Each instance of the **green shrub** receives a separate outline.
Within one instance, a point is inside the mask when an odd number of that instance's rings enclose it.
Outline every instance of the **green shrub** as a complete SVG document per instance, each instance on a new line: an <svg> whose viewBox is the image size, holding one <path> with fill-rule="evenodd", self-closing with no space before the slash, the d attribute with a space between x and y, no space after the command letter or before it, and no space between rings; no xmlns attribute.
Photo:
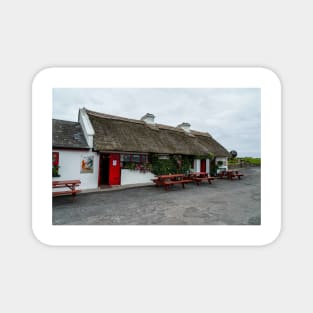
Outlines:
<svg viewBox="0 0 313 313"><path fill-rule="evenodd" d="M55 165L53 166L52 167L52 177L60 177L59 170L60 166Z"/></svg>
<svg viewBox="0 0 313 313"><path fill-rule="evenodd" d="M191 164L191 160L189 157L176 155L170 156L169 159L159 159L158 155L151 155L152 173L158 176L159 175L176 174L181 173L185 174L186 173L190 170Z"/></svg>
<svg viewBox="0 0 313 313"><path fill-rule="evenodd" d="M223 161L217 161L217 164L219 167L223 165Z"/></svg>

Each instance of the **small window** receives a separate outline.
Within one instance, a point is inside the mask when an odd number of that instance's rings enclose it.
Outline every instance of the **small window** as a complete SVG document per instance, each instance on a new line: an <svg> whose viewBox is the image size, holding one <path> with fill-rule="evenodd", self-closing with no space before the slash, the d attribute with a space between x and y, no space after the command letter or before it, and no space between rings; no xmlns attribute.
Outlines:
<svg viewBox="0 0 313 313"><path fill-rule="evenodd" d="M147 155L141 155L141 162L144 163L148 163L148 160Z"/></svg>
<svg viewBox="0 0 313 313"><path fill-rule="evenodd" d="M121 157L121 168L126 169L136 169L147 170L148 162L148 155L134 154L122 154Z"/></svg>
<svg viewBox="0 0 313 313"><path fill-rule="evenodd" d="M131 155L127 154L122 154L121 157L121 161L124 162L130 162L131 160Z"/></svg>
<svg viewBox="0 0 313 313"><path fill-rule="evenodd" d="M134 154L132 155L131 156L131 161L135 163L140 163L140 155L136 155Z"/></svg>

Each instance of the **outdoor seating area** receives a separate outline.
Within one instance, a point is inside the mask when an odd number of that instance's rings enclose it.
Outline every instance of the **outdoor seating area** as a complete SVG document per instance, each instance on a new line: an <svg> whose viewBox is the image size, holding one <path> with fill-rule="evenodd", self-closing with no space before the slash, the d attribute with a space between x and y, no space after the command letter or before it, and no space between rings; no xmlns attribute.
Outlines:
<svg viewBox="0 0 313 313"><path fill-rule="evenodd" d="M80 192L80 190L75 188L78 187L81 183L81 181L79 180L65 180L63 181L53 181L52 184L52 188L67 188L70 190L54 191L53 190L52 195L55 196L71 194L73 197L77 195L76 194Z"/></svg>
<svg viewBox="0 0 313 313"><path fill-rule="evenodd" d="M210 185L212 183L211 181L215 179L207 174L209 173L203 172L193 172L195 173L190 173L189 176L198 186L201 183L199 182L203 182L207 181Z"/></svg>
<svg viewBox="0 0 313 313"><path fill-rule="evenodd" d="M208 182L208 184L212 184L212 181L217 178L221 179L225 178L229 180L236 178L240 180L244 175L237 170L230 170L226 171L222 171L215 177L210 176L208 172L192 172L187 175L183 174L176 174L160 175L151 181L158 187L163 187L167 191L169 190L169 186L180 185L185 189L185 184L194 183L198 186L203 182ZM58 191L53 191L52 193L53 197L63 195L69 195L76 196L77 193L81 192L81 190L76 188L80 186L81 182L80 180L65 180L61 181L52 181L52 189L62 188L64 190Z"/></svg>
<svg viewBox="0 0 313 313"><path fill-rule="evenodd" d="M212 185L212 182L215 178L211 176L206 172L192 172L187 175L181 174L158 175L157 178L151 180L158 186L156 187L163 186L168 192L169 186L179 184L181 184L184 189L185 184L195 182L198 186L202 182L207 182ZM235 178L240 179L245 175L236 170L229 170L225 171L221 171L216 177L221 179L225 178L231 180Z"/></svg>
<svg viewBox="0 0 313 313"><path fill-rule="evenodd" d="M206 181L210 184L213 179L214 181L214 177L209 176L209 174L205 172L194 172L187 175L181 174L177 174L161 175L157 176L157 178L151 180L156 184L157 187L162 186L163 186L165 190L168 190L171 185L181 184L184 189L185 185L185 184L195 182L198 186L201 182Z"/></svg>
<svg viewBox="0 0 313 313"><path fill-rule="evenodd" d="M181 174L170 174L168 175L160 175L155 179L153 179L153 181L156 185L157 186L162 186L166 189L164 190L168 190L169 186L177 184L181 184L184 189L186 183L190 183L194 181L186 176L187 175Z"/></svg>
<svg viewBox="0 0 313 313"><path fill-rule="evenodd" d="M182 183L167 184L168 191L158 188L153 184L134 188L117 189L109 188L103 192L83 192L72 201L70 196L53 197L53 225L60 225L260 225L261 208L260 203L260 168L241 169L246 181L232 181L225 179L218 179L214 177L214 181L210 184L204 180L198 186L196 182L184 183L185 189ZM179 174L181 181L185 180L183 175Z"/></svg>
<svg viewBox="0 0 313 313"><path fill-rule="evenodd" d="M234 180L232 179L235 178L241 179L242 175L243 176L245 175L241 173L237 170L228 170L226 171L222 171L218 174L218 178L222 178L221 179L225 178L230 180Z"/></svg>

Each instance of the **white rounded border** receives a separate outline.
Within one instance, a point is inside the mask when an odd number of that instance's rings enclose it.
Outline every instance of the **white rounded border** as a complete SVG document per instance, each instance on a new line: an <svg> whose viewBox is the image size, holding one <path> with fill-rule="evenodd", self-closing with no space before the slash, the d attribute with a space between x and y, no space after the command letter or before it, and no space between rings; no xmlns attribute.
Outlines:
<svg viewBox="0 0 313 313"><path fill-rule="evenodd" d="M231 245L263 245L271 243L278 237L281 227L281 84L277 75L268 69L258 67L250 68L153 68L122 68L50 68L40 71L34 78L32 88L32 223L33 231L37 239L47 245L111 245L176 246ZM261 181L261 225L183 226L166 226L162 225L142 226L114 226L110 225L92 226L80 226L52 225L51 168L52 124L52 88L261 88L261 154L262 158Z"/></svg>

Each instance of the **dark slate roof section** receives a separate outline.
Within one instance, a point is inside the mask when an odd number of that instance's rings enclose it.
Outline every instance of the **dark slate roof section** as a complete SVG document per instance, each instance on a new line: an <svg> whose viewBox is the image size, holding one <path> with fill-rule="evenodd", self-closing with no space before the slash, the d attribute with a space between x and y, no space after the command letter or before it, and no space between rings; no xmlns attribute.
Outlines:
<svg viewBox="0 0 313 313"><path fill-rule="evenodd" d="M89 149L87 142L80 124L81 123L68 121L60 120L53 119L53 138L52 142L53 148L57 148L80 149Z"/></svg>
<svg viewBox="0 0 313 313"><path fill-rule="evenodd" d="M147 124L140 120L136 120L119 117L86 110L95 131L94 140L94 149L98 151L113 151L136 152L141 152L167 154L202 155L206 155L210 152L220 157L230 157L229 152L208 133L193 131L186 133L182 128L158 124Z"/></svg>

